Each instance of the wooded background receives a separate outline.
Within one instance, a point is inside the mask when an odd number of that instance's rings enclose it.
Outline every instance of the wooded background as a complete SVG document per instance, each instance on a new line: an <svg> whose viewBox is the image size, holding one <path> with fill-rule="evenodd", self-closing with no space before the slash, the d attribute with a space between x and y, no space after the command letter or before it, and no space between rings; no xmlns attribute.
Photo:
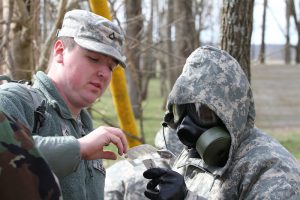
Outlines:
<svg viewBox="0 0 300 200"><path fill-rule="evenodd" d="M127 83L135 117L141 119L143 115L142 102L147 99L149 79L154 78L160 78L160 93L163 100L162 109L164 109L167 96L174 82L180 73L187 56L199 46L207 44L218 46L227 51L238 60L251 83L251 38L253 26L253 13L255 0L224 0L216 5L215 1L199 0L108 0L114 23L118 24L126 35L126 42L124 48L128 66L126 70ZM17 80L23 79L30 80L37 70L46 70L52 41L61 25L64 14L69 10L77 8L90 10L89 1L61 0L2 0L0 4L1 15L0 20L0 74L7 74ZM298 10L300 6L296 7L294 0L276 0L285 2L286 18L286 26L285 31L286 41L284 53L285 63L300 63L300 22ZM258 57L259 63L264 63L266 58L265 32L268 1L264 0L264 6L261 43ZM202 35L204 31L210 28L213 24L218 24L220 37L216 43L202 41ZM293 23L298 35L298 41L296 45L290 45L290 37L291 23ZM219 10L218 15L213 15L213 9ZM291 51L295 51L294 61L292 61Z"/></svg>

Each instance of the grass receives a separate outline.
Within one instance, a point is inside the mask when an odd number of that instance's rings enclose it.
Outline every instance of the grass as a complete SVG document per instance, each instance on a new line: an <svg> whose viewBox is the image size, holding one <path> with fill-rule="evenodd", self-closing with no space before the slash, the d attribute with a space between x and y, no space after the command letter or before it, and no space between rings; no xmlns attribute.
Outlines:
<svg viewBox="0 0 300 200"><path fill-rule="evenodd" d="M158 79L154 79L150 81L148 98L143 104L143 113L144 119L143 123L145 139L145 142L152 145L154 144L154 139L157 131L160 129L162 120L164 115L164 111L162 108L163 99L160 96L159 84L160 84ZM97 103L95 103L93 107L94 111L92 113L95 127L106 124L101 120L105 115L105 119L116 126L118 126L117 114L114 109L110 92L107 90L106 92ZM284 146L300 161L300 128L297 130L283 130L281 129L269 130L261 128L266 132L275 138ZM111 161L105 160L104 165L109 166L116 161ZM111 145L106 148L115 152L116 152L116 148ZM136 123L140 132L140 122L138 119ZM100 112L101 114L97 113Z"/></svg>

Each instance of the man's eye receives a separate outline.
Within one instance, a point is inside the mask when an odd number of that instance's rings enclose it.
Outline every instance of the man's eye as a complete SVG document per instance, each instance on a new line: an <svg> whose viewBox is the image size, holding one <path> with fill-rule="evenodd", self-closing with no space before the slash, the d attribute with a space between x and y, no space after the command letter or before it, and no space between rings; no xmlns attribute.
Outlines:
<svg viewBox="0 0 300 200"><path fill-rule="evenodd" d="M98 60L99 59L95 58L88 56L89 59L94 62L98 62Z"/></svg>

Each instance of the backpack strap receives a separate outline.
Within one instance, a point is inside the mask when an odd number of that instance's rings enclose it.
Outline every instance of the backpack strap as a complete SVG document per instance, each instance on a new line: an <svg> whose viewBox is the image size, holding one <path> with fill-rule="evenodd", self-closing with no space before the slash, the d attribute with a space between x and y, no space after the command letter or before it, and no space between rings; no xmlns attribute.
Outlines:
<svg viewBox="0 0 300 200"><path fill-rule="evenodd" d="M33 134L37 134L40 128L42 127L46 117L45 118L46 105L46 101L44 98L41 102L38 97L38 93L37 89L32 88L31 85L27 84L19 84L18 86L23 88L27 91L28 91L32 99L34 108L34 123L32 132Z"/></svg>
<svg viewBox="0 0 300 200"><path fill-rule="evenodd" d="M41 126L42 128L43 123L45 120L46 102L46 101L44 98L41 102L38 97L38 89L35 89L31 87L31 81L19 80L20 81L12 80L9 76L5 75L0 75L0 81L3 80L10 82L19 83L18 86L29 92L30 95L32 99L34 108L35 109L34 114L34 124L32 133L35 134L37 134Z"/></svg>
<svg viewBox="0 0 300 200"><path fill-rule="evenodd" d="M45 110L46 112L45 100L42 100L42 102L40 106L38 106L34 112L34 125L32 133L34 134L38 133L38 129L39 131L40 127L42 127L45 120Z"/></svg>

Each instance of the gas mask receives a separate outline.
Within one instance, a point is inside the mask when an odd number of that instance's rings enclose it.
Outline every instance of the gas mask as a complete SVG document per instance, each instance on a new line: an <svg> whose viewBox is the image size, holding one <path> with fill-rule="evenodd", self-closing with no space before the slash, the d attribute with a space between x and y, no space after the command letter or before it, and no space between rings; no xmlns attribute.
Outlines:
<svg viewBox="0 0 300 200"><path fill-rule="evenodd" d="M212 166L216 166L221 167L225 165L227 160L230 147L231 141L230 135L226 129L225 126L216 114L210 109L207 106L195 103L195 104L168 105L168 111L164 117L165 125L167 125L171 128L176 129L177 134L180 141L186 146L190 149L195 149L206 164Z"/></svg>

